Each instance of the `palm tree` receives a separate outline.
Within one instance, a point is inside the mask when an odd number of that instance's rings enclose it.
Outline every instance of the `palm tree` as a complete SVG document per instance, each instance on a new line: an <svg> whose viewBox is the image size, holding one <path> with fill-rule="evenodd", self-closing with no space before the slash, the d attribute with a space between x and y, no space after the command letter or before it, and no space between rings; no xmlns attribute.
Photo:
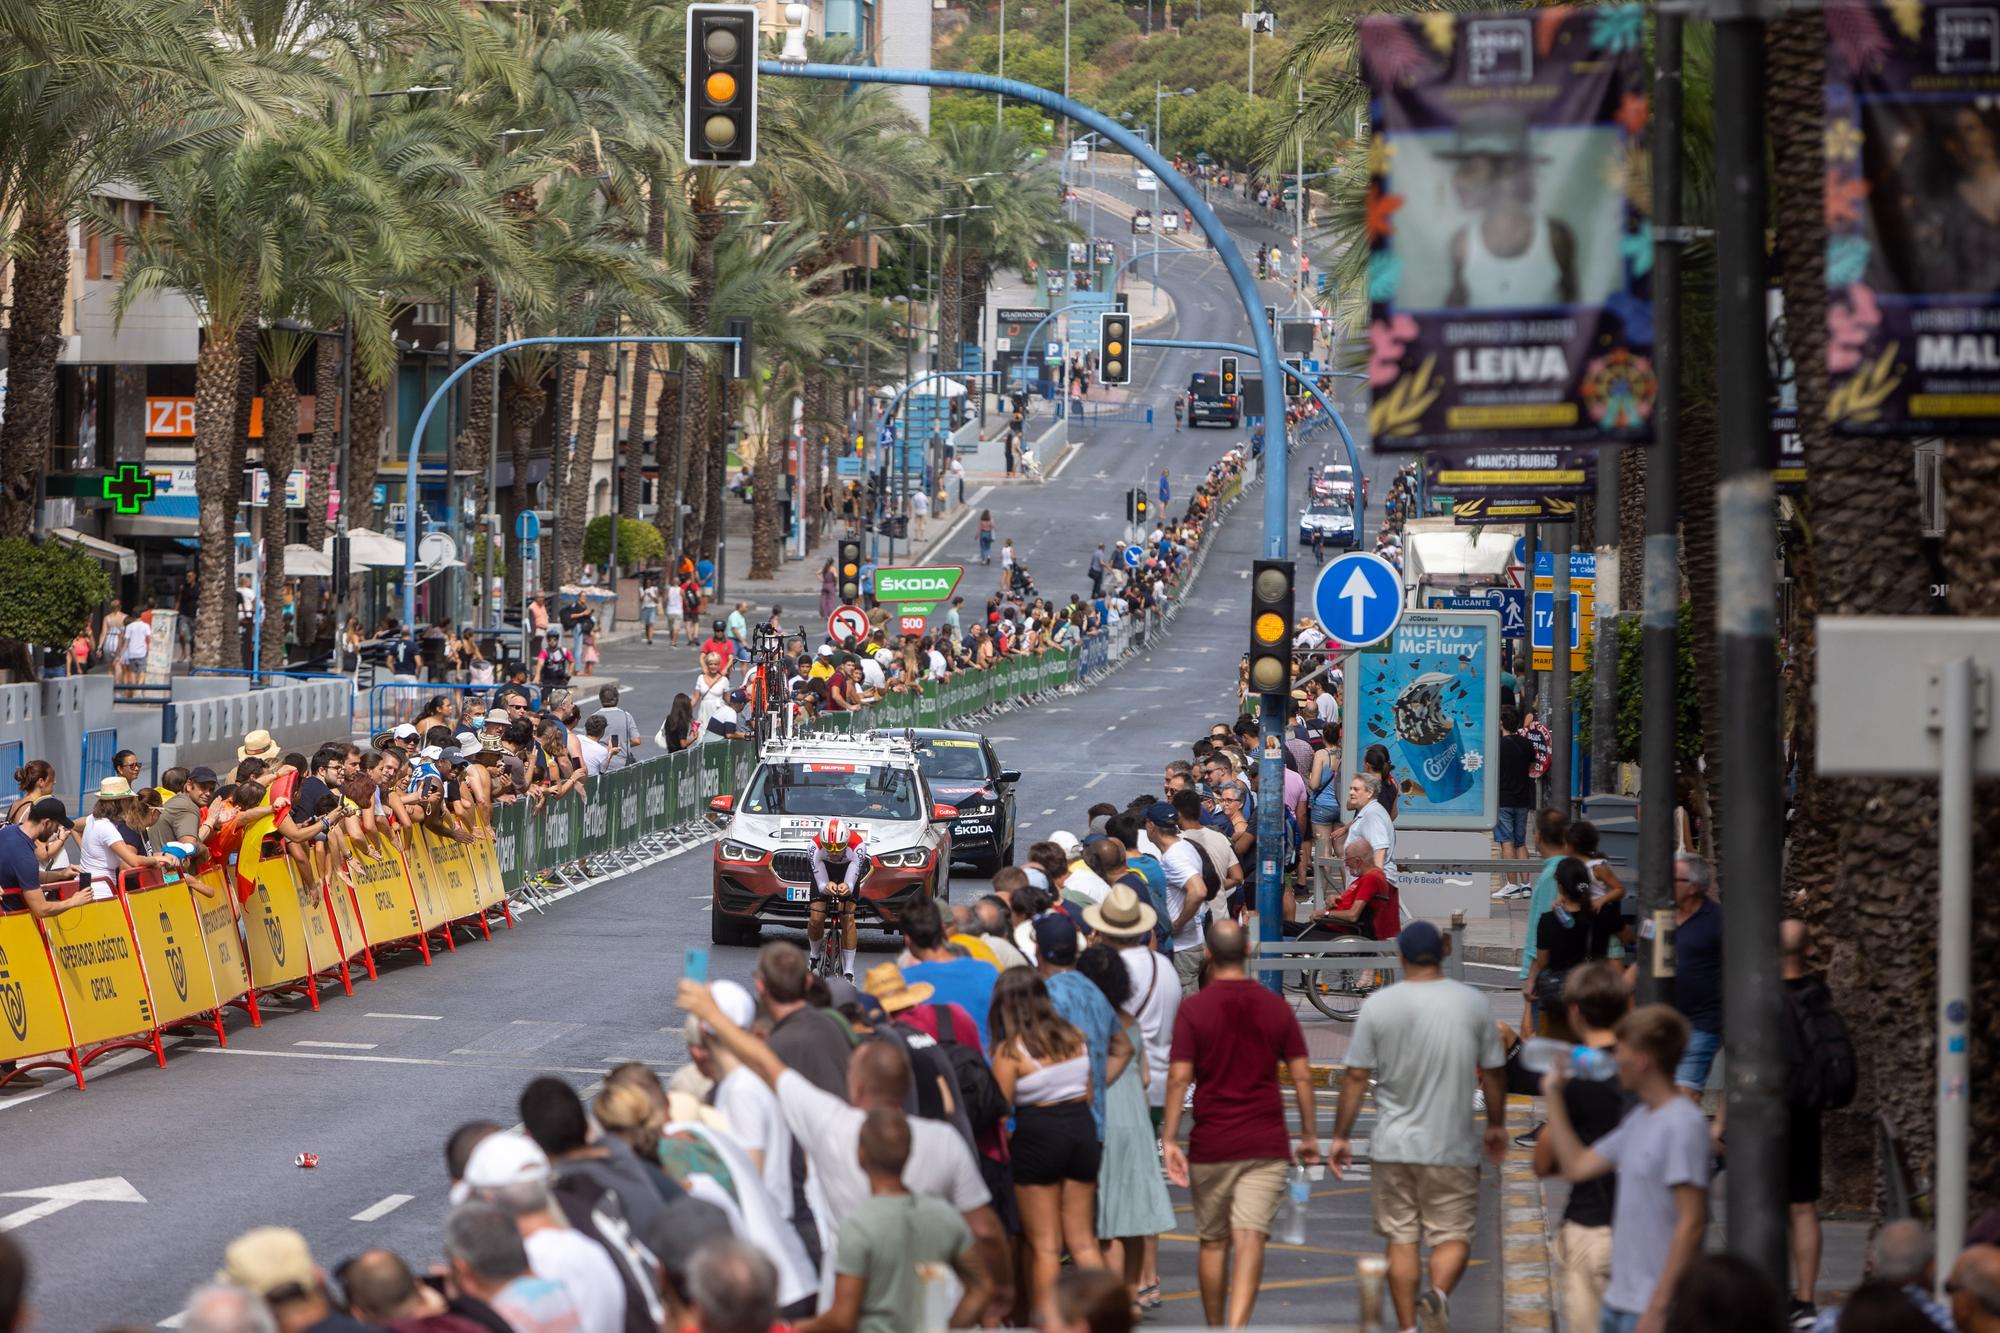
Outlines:
<svg viewBox="0 0 2000 1333"><path fill-rule="evenodd" d="M983 122L970 126L948 126L939 137L940 171L947 183L943 203L947 210L978 208L947 229L946 261L954 279L945 285L941 324L947 344L977 340L984 295L996 270L1006 268L1026 270L1029 259L1081 233L1064 218L1057 174L1031 157L1029 146L1013 133ZM970 303L964 298L965 291L976 295Z"/></svg>
<svg viewBox="0 0 2000 1333"><path fill-rule="evenodd" d="M68 225L100 182L118 175L125 163L228 137L241 123L257 123L284 106L284 99L215 45L203 5L191 0L19 0L0 5L0 49L11 52L0 85L0 220L0 256L13 259L8 410L0 427L0 536L26 536L32 524L39 475L46 464L57 383L63 309L69 285Z"/></svg>

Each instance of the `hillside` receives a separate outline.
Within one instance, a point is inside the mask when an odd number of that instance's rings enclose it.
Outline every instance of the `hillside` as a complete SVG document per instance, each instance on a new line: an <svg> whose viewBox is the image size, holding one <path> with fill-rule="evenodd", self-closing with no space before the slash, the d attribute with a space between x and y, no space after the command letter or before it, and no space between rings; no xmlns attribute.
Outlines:
<svg viewBox="0 0 2000 1333"><path fill-rule="evenodd" d="M1246 91L1251 65L1250 34L1241 24L1239 8L1157 3L1152 11L1153 33L1147 36L1148 8L1104 0L1070 0L1071 96L1152 133L1156 86L1166 92L1158 107L1165 151L1191 157L1200 151L1233 168L1248 166L1277 112L1273 97L1289 98L1293 90L1276 82L1292 15L1303 19L1309 8L1302 0L1267 0L1267 10L1277 15L1277 34L1255 39L1256 97ZM1057 92L1063 87L1063 4L1006 0L1006 75ZM999 73L999 0L955 5L939 15L934 63L939 68ZM991 119L994 99L973 94L941 93L933 101L933 119L946 121ZM1048 144L1052 134L1040 109L1009 104L1004 113L1007 122L1032 141ZM1308 155L1308 171L1324 166ZM1193 96L1175 95L1191 87Z"/></svg>

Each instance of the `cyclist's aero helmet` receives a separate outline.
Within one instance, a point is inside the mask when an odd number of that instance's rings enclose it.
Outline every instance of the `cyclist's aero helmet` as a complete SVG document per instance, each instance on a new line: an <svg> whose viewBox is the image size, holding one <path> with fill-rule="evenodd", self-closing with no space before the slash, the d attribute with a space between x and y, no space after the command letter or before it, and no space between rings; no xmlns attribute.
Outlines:
<svg viewBox="0 0 2000 1333"><path fill-rule="evenodd" d="M839 818L829 818L815 839L824 854L844 853L857 838L849 826L845 826Z"/></svg>

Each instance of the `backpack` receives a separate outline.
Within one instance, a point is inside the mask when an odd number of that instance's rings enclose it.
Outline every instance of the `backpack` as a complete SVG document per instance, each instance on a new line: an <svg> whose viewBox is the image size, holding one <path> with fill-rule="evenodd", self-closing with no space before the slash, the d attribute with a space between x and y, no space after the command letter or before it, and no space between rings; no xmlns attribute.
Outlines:
<svg viewBox="0 0 2000 1333"><path fill-rule="evenodd" d="M1850 1030L1831 1003L1831 995L1824 983L1815 978L1801 986L1785 986L1790 1064L1786 1092L1788 1105L1818 1111L1841 1110L1854 1102L1858 1083L1857 1055Z"/></svg>
<svg viewBox="0 0 2000 1333"><path fill-rule="evenodd" d="M960 1101L969 1122L977 1133L987 1130L1010 1114L1010 1105L993 1076L984 1056L977 1048L964 1045L955 1038L949 1009L946 1005L932 1004L931 1009L937 1028L937 1045L951 1065Z"/></svg>
<svg viewBox="0 0 2000 1333"><path fill-rule="evenodd" d="M1546 724L1537 719L1523 726L1523 733L1530 741L1534 751L1529 770L1530 777L1539 778L1547 774L1551 766L1553 754L1553 738Z"/></svg>

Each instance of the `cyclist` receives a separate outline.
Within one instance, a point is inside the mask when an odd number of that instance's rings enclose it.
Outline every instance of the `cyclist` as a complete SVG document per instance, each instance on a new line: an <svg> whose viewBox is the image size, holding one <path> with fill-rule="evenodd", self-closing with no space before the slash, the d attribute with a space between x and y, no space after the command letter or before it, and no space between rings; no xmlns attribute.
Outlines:
<svg viewBox="0 0 2000 1333"><path fill-rule="evenodd" d="M810 862L815 892L809 909L808 934L809 966L817 972L824 943L826 903L833 901L840 916L839 937L842 974L852 982L858 947L855 894L871 853L863 834L834 817L811 839ZM829 867L839 867L841 878L836 885L832 881Z"/></svg>
<svg viewBox="0 0 2000 1333"><path fill-rule="evenodd" d="M1186 410L1185 397L1176 396L1173 403L1173 411L1175 419L1176 432L1182 429Z"/></svg>

